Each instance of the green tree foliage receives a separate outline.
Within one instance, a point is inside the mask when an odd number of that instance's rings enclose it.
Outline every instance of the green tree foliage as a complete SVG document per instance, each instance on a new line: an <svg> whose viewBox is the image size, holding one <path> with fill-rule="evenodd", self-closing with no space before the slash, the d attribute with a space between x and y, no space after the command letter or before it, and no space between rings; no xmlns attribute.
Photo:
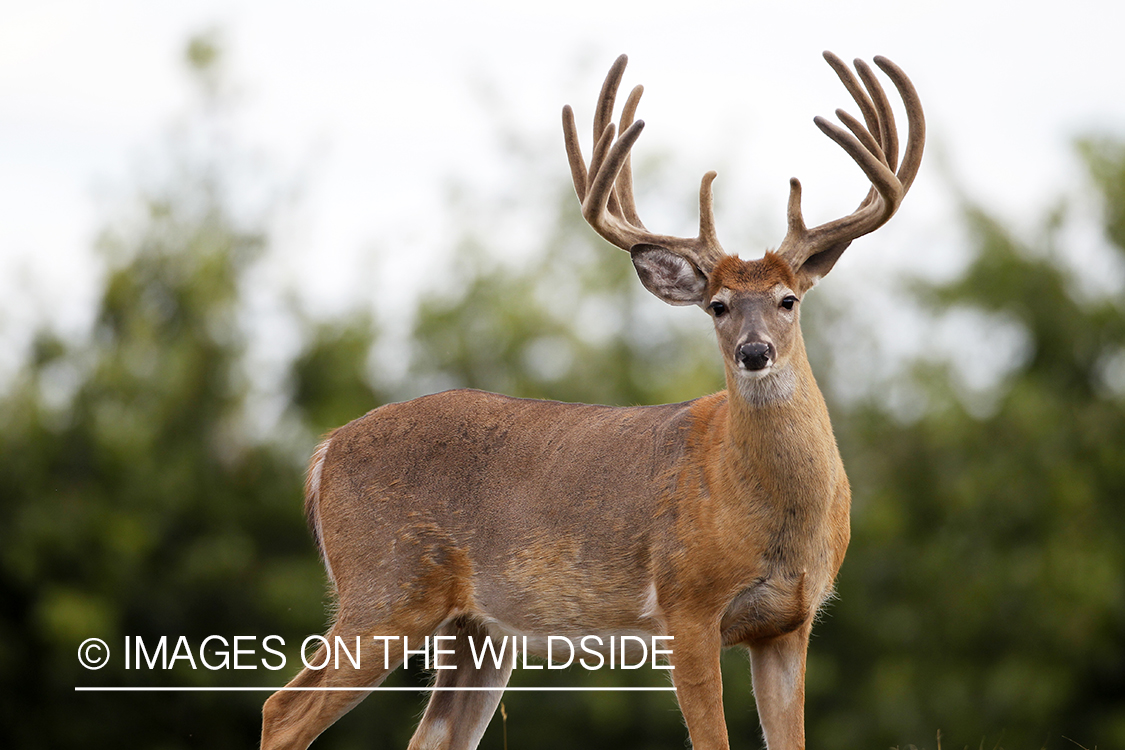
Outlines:
<svg viewBox="0 0 1125 750"><path fill-rule="evenodd" d="M303 350L290 366L291 392L289 406L306 425L321 435L351 420L389 399L376 392L371 385L368 362L376 334L371 316L361 313L356 313L342 320L314 324Z"/></svg>

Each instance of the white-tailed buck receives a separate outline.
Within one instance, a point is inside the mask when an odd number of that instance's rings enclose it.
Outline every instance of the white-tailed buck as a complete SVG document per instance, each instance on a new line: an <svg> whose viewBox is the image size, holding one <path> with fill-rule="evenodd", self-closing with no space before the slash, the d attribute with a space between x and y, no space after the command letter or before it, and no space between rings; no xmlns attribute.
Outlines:
<svg viewBox="0 0 1125 750"><path fill-rule="evenodd" d="M802 218L800 182L791 179L786 234L778 249L752 261L724 252L713 227L710 172L701 180L699 237L682 239L646 230L634 203L629 153L644 124L633 120L642 87L629 95L617 129L610 121L627 58L619 57L606 77L594 116L594 146L588 167L582 156L571 108L562 110L566 149L585 220L605 239L629 253L643 286L670 305L697 305L712 316L725 368L727 390L686 403L643 407L613 407L518 399L470 390L450 391L381 407L331 433L315 451L306 483L306 513L339 601L330 635L351 647L359 635L365 656L358 668L346 659L302 671L288 687L354 689L277 692L264 705L262 748L304 748L402 663L404 638L417 650L428 635L448 635L435 687L478 689L434 691L410 748L474 748L485 731L513 668L510 660L475 668L469 640L525 634L532 654L542 650L549 636L612 638L663 635L679 704L696 750L727 748L719 651L736 644L749 647L756 704L769 750L802 748L805 653L815 613L831 592L849 540L850 490L821 394L808 364L799 324L801 300L855 239L880 227L894 214L918 171L924 145L924 118L915 88L899 68L885 58L874 58L904 101L910 131L901 161L891 106L872 69L857 59L858 79L838 57L824 53L860 109L863 122L837 109L846 130L817 117L814 122L855 160L873 186L854 213L809 229Z"/></svg>

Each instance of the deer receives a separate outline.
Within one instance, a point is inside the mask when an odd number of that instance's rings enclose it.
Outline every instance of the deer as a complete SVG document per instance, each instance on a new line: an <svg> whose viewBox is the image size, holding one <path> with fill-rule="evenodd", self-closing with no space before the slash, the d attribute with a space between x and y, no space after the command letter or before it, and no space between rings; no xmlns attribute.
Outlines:
<svg viewBox="0 0 1125 750"><path fill-rule="evenodd" d="M383 639L376 658L308 667L263 704L262 749L303 748L374 689L429 635L446 637L432 692L409 749L475 749L499 703L515 663L506 660L475 666L469 646L489 636L522 635L526 650L542 657L546 637L666 636L668 673L694 749L728 749L719 653L733 646L748 648L756 706L767 750L803 749L806 651L817 612L831 595L849 542L851 491L826 407L808 360L800 326L801 301L854 240L881 227L895 214L919 170L925 138L924 115L915 87L899 67L882 56L873 59L900 94L910 128L900 164L898 134L890 102L873 70L860 59L853 70L829 51L823 54L857 105L863 120L837 109L843 127L818 116L813 122L854 160L872 185L855 212L809 229L802 216L800 181L790 179L786 234L778 247L751 261L724 251L717 238L712 203L713 170L701 179L698 237L663 236L644 228L635 203L629 155L645 124L634 118L643 88L632 89L616 127L611 118L628 58L620 56L608 72L594 111L592 158L584 160L571 106L563 108L563 133L573 184L586 222L609 243L628 252L643 287L669 305L701 307L712 318L724 368L726 390L682 403L650 406L602 406L516 398L473 390L453 390L382 406L326 435L312 456L305 487L305 511L337 602L329 637Z"/></svg>

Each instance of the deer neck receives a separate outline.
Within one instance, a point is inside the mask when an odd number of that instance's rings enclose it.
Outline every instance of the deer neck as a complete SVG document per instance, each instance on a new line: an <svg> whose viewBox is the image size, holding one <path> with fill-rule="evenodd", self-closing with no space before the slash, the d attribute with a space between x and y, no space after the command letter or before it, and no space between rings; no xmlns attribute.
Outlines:
<svg viewBox="0 0 1125 750"><path fill-rule="evenodd" d="M798 338L793 352L785 364L765 378L747 383L727 366L728 406L723 427L722 461L727 480L743 486L743 496L765 492L777 504L789 507L827 502L841 465L825 402L810 368L802 341Z"/></svg>

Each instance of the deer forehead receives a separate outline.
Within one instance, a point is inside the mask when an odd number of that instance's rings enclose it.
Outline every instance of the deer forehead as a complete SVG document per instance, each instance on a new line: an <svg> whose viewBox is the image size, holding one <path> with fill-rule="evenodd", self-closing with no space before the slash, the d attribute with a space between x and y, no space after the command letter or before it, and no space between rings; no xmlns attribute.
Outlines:
<svg viewBox="0 0 1125 750"><path fill-rule="evenodd" d="M713 299L725 292L726 296L732 293L769 293L781 287L788 291L798 288L798 282L790 265L778 255L768 251L762 259L745 261L735 256L726 256L718 262L708 278L708 297Z"/></svg>

